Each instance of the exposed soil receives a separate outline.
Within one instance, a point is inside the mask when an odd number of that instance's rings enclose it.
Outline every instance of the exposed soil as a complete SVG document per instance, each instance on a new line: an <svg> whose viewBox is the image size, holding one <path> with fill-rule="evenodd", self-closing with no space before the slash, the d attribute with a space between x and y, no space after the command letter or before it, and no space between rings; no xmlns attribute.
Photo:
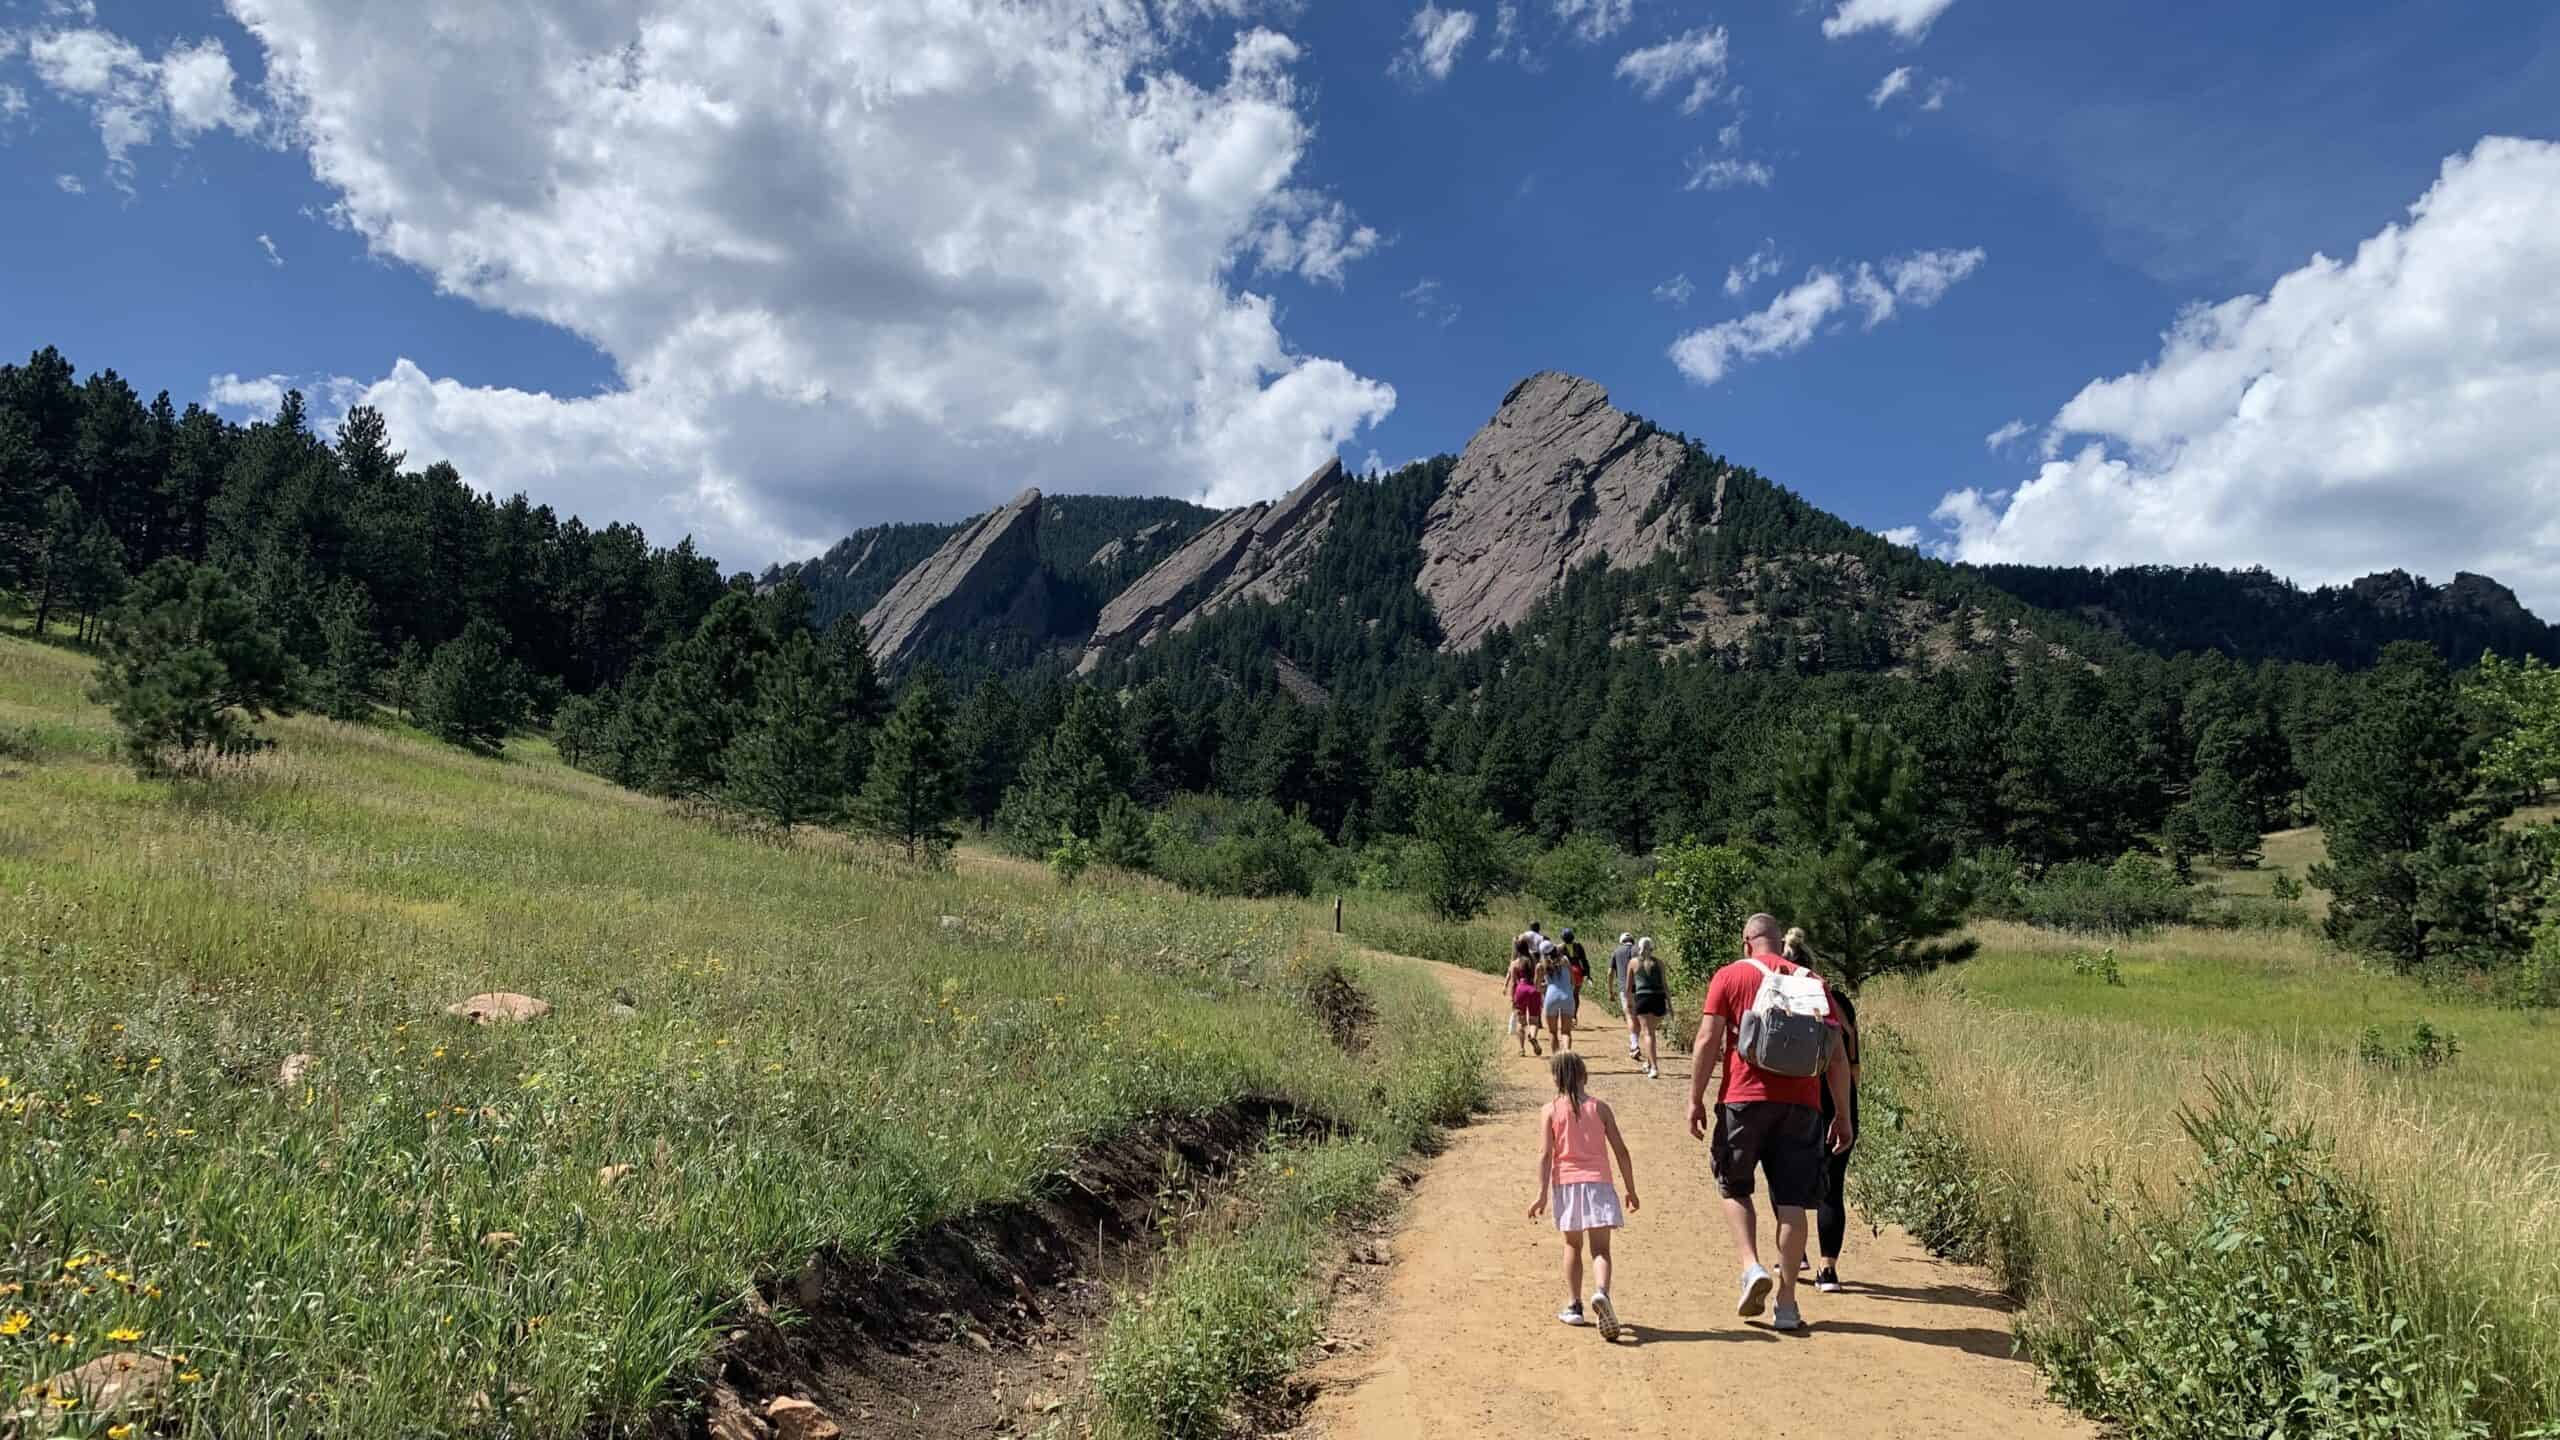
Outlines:
<svg viewBox="0 0 2560 1440"><path fill-rule="evenodd" d="M745 1440L774 1433L760 1418L778 1397L811 1400L847 1435L885 1439L1038 1433L1085 1393L1084 1376L1118 1282L1140 1278L1165 1240L1212 1206L1221 1179L1273 1129L1295 1118L1286 1102L1249 1099L1208 1115L1160 1119L1089 1151L1072 1173L1034 1201L992 1207L926 1231L882 1264L821 1254L800 1274L767 1283L694 1391L694 1404L669 1409L654 1430L664 1440Z"/></svg>

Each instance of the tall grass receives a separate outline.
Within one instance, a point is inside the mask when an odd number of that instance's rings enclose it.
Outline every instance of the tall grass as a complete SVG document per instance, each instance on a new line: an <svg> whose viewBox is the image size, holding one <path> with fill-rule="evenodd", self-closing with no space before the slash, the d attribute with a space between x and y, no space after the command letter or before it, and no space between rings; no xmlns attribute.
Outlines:
<svg viewBox="0 0 2560 1440"><path fill-rule="evenodd" d="M1154 886L1060 888L1036 870L908 871L826 838L784 841L716 829L562 767L537 743L478 759L396 731L298 719L271 726L280 748L214 781L172 792L115 768L105 718L78 698L86 661L0 638L0 724L31 728L40 754L0 786L0 1267L0 1380L17 1389L119 1348L183 1357L170 1434L634 1433L709 1352L726 1309L819 1249L878 1256L933 1222L1047 1183L1087 1144L1159 1112L1206 1110L1245 1096L1281 1096L1363 1144L1400 1145L1453 1062L1426 1046L1383 1042L1355 1055L1328 1041L1293 977L1337 951L1306 933L1303 907L1182 900ZM442 1013L449 1002L490 988L530 991L558 1010L524 1027L476 1029ZM1447 1011L1434 992L1379 985L1380 1035L1433 1036ZM277 1070L290 1053L317 1057L289 1086Z"/></svg>
<svg viewBox="0 0 2560 1440"><path fill-rule="evenodd" d="M1946 1242L1977 1249L2030 1302L2024 1329L2048 1346L2089 1344L2087 1317L2120 1313L2129 1289L2126 1238L2176 1223L2202 1174L2199 1149L2182 1126L2181 1111L2213 1111L2216 1081L2269 1097L2265 1124L2313 1136L2344 1183L2370 1199L2393 1297L2407 1314L2407 1333L2366 1337L2421 1368L2410 1422L2426 1434L2521 1434L2560 1417L2560 1170L2551 1162L2548 1098L2525 1094L2526 1077L2477 1077L2478 1053L2435 1075L2376 1071L2327 1038L2356 1024L2360 987L2374 980L2333 964L2314 974L2295 956L2248 950L2206 959L2173 953L2203 939L2184 934L2133 948L2120 989L2075 976L2043 955L2014 950L1925 981L1872 986L1866 1010L1883 1087L1899 1094L1902 1127L1925 1136L1924 1178L1880 1173L1907 1193L1869 1196L1934 1222ZM2075 1355L2041 1356L2065 1375Z"/></svg>

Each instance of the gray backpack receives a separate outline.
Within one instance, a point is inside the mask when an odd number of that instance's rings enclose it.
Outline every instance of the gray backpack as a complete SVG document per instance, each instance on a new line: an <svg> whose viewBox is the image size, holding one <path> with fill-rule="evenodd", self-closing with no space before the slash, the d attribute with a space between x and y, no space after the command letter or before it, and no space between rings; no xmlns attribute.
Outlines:
<svg viewBox="0 0 2560 1440"><path fill-rule="evenodd" d="M1830 1024L1828 995L1820 978L1801 970L1783 973L1750 956L1744 959L1763 974L1758 991L1742 1015L1736 1040L1736 1052L1754 1067L1775 1075L1799 1078L1819 1077L1827 1068L1837 1030Z"/></svg>

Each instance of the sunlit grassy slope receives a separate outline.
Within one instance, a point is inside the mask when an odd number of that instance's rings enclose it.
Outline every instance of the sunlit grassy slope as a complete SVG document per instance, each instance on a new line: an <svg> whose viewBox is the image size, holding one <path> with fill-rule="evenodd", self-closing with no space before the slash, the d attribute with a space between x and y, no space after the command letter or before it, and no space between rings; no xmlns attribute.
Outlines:
<svg viewBox="0 0 2560 1440"><path fill-rule="evenodd" d="M2138 1214L2170 1201L2197 1158L2179 1131L2180 1107L2205 1104L2210 1079L2269 1087L2283 1116L2310 1122L2352 1179L2379 1202L2388 1241L2407 1271L2416 1320L2455 1343L2456 1368L2513 1423L2560 1415L2560 1035L2560 1023L2363 968L2304 932L2172 930L2114 947L2121 986L2073 968L2072 957L2104 945L2017 926L1984 924L1981 957L1922 980L1890 980L1868 987L1865 1014L1882 1045L1922 1062L1928 1106L1965 1145L1984 1204L2003 1217L2002 1235L2031 1258L2035 1305L2070 1314L2114 1280L2095 1246ZM2376 1066L2357 1055L2367 1025L2401 1044L2419 1019L2460 1036L2460 1055L2437 1069Z"/></svg>
<svg viewBox="0 0 2560 1440"><path fill-rule="evenodd" d="M1202 902L1135 885L1061 890L1038 870L902 871L828 837L787 844L722 830L563 767L535 741L477 759L406 733L301 718L270 725L279 746L229 779L181 789L135 781L116 764L106 718L81 698L86 660L0 637L0 728L26 758L0 764L0 1382L18 1388L115 1349L184 1357L174 1433L381 1436L491 1431L538 1437L632 1425L705 1355L724 1307L819 1246L878 1254L926 1223L1040 1184L1092 1139L1150 1114L1270 1094L1366 1134L1409 1129L1430 1047L1456 1044L1435 986L1398 972L1371 975L1379 1041L1355 1058L1326 1041L1297 998L1299 977L1335 956L1294 907ZM528 991L558 1008L533 1025L479 1030L442 1013L446 1004L487 989ZM278 1064L295 1052L318 1057L300 1080L280 1086Z"/></svg>

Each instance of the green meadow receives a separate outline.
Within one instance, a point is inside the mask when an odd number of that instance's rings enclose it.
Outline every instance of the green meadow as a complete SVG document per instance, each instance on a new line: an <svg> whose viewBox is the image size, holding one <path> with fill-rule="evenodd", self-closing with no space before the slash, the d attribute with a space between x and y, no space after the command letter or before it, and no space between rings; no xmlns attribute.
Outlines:
<svg viewBox="0 0 2560 1440"><path fill-rule="evenodd" d="M832 835L770 836L715 823L567 769L537 740L477 758L402 730L296 718L268 724L275 748L202 783L139 783L117 762L106 717L82 697L87 660L0 637L0 1195L0 1375L20 1405L75 1434L109 1429L43 1389L46 1378L112 1352L167 1358L172 1396L155 1433L369 1437L498 1429L524 1437L636 1432L684 1396L736 1307L819 1252L882 1257L927 1226L1052 1184L1088 1146L1160 1116L1277 1098L1308 1120L1294 1163L1247 1167L1247 1225L1168 1254L1165 1283L1195 1300L1114 1330L1095 1413L1132 1433L1193 1431L1289 1361L1284 1349L1326 1218L1363 1200L1395 1157L1479 1098L1484 1054L1425 976L1367 967L1292 906L1204 901L1124 878L1062 888L1044 871L965 853L956 869L912 869ZM1309 998L1338 970L1379 1012L1365 1047L1334 1044ZM555 1008L531 1024L475 1027L444 1007L488 990L530 993ZM1210 1332L1272 1335L1270 1344L1201 1343Z"/></svg>

